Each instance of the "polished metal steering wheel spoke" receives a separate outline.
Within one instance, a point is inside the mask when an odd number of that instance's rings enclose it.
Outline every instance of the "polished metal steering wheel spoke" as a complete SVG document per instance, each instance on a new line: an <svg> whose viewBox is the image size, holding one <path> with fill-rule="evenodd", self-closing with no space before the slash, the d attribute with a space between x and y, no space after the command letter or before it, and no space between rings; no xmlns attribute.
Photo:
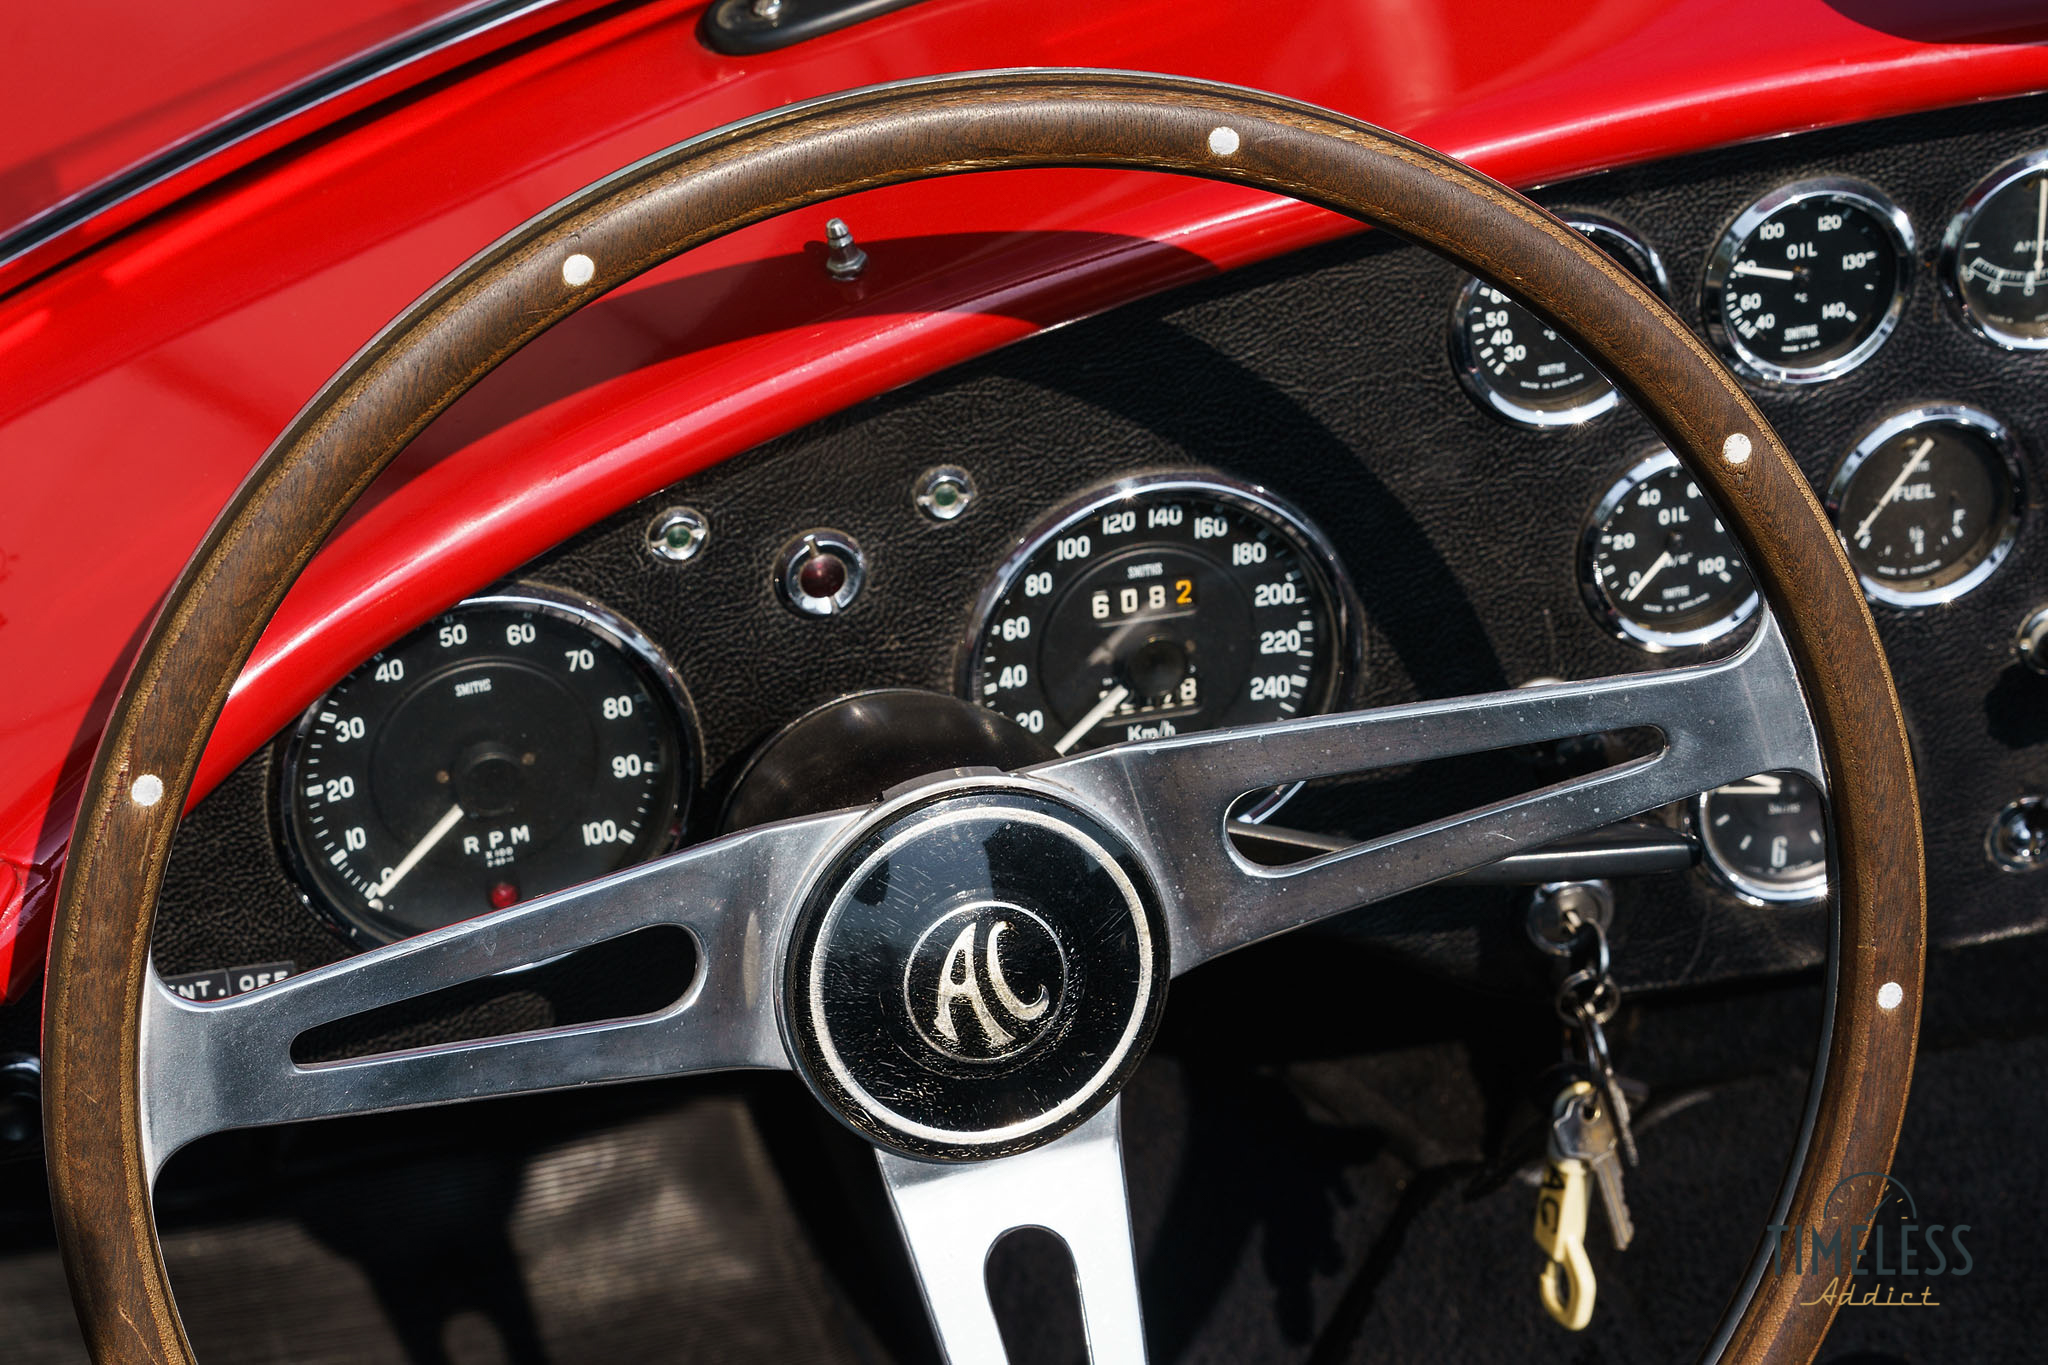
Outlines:
<svg viewBox="0 0 2048 1365"><path fill-rule="evenodd" d="M1018 1228L1043 1228L1063 1240L1073 1261L1090 1358L1097 1365L1143 1365L1145 1350L1120 1138L1120 1101L1113 1100L1080 1127L1043 1147L993 1161L951 1164L920 1161L877 1149L878 1162L943 1354L949 1365L1004 1365L1007 1358L986 1287L986 1262L997 1240Z"/></svg>
<svg viewBox="0 0 2048 1365"><path fill-rule="evenodd" d="M1032 775L1067 788L1124 830L1154 861L1162 887L1170 888L1169 932L1174 973L1258 940L1592 830L1764 771L1796 770L1825 788L1816 734L1776 621L1766 614L1748 645L1727 660L1583 682L1561 683L1118 746L1034 768ZM1654 728L1664 741L1658 752L1595 773L1283 866L1255 865L1233 849L1226 833L1227 812L1240 795L1284 783L1354 775L1384 768L1632 728Z"/></svg>
<svg viewBox="0 0 2048 1365"><path fill-rule="evenodd" d="M742 833L548 897L395 943L222 1002L199 1003L180 998L151 968L145 980L139 1057L145 1154L152 1176L175 1150L198 1137L227 1129L407 1108L589 1084L739 1068L787 1068L790 1064L776 1021L782 935L814 860L858 815L848 813L787 822ZM538 964L646 927L677 925L693 936L697 960L692 982L677 1002L653 1014L313 1064L292 1061L293 1041L311 1029L468 982Z"/></svg>

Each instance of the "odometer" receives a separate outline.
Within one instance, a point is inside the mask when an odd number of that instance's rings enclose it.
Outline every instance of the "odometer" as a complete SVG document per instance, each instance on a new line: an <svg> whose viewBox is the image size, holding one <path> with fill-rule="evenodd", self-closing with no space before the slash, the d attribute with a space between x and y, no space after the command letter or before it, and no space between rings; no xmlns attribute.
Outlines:
<svg viewBox="0 0 2048 1365"><path fill-rule="evenodd" d="M281 807L290 859L310 902L355 936L377 942L407 936L575 885L661 852L673 841L690 790L695 749L681 687L658 650L629 626L592 604L546 590L524 587L464 602L368 660L327 692L304 715L281 764Z"/></svg>
<svg viewBox="0 0 2048 1365"><path fill-rule="evenodd" d="M1807 383L1836 377L1873 356L1896 327L1913 274L1913 234L1908 218L1876 189L1853 181L1825 177L1781 187L1740 214L1724 234L1708 262L1703 311L1709 331L1740 369L1760 377L1787 383Z"/></svg>
<svg viewBox="0 0 2048 1365"><path fill-rule="evenodd" d="M1669 451L1661 451L1631 469L1603 497L1588 520L1582 539L1581 583L1585 597L1595 616L1626 640L1654 651L1702 644L1732 631L1755 612L1759 599L1738 546L1700 486Z"/></svg>
<svg viewBox="0 0 2048 1365"><path fill-rule="evenodd" d="M1028 535L984 593L963 666L966 697L1013 718L1066 754L1117 742L1312 714L1330 708L1357 647L1357 614L1334 554L1306 520L1261 489L1207 477L1161 475L1125 481L1057 510Z"/></svg>

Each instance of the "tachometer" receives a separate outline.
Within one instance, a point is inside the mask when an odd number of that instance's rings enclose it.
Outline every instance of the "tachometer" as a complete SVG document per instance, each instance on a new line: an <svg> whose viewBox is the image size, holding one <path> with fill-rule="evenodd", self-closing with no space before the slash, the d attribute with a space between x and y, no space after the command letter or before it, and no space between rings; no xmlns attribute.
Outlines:
<svg viewBox="0 0 2048 1365"><path fill-rule="evenodd" d="M1833 177L1788 184L1760 200L1734 219L1708 261L1703 312L1710 334L1739 367L1752 375L1785 383L1808 383L1833 378L1864 362L1879 349L1897 325L1914 271L1913 231L1907 216L1872 186Z"/></svg>
<svg viewBox="0 0 2048 1365"><path fill-rule="evenodd" d="M966 697L1016 719L1065 754L1115 742L1313 714L1331 707L1358 648L1358 613L1330 546L1303 518L1264 490L1211 476L1155 475L1120 482L1054 512L1022 542L983 595L962 670Z"/></svg>
<svg viewBox="0 0 2048 1365"><path fill-rule="evenodd" d="M1697 482L1669 451L1661 451L1635 466L1610 489L1593 511L1582 535L1581 587L1593 614L1622 638L1652 651L1698 645L1730 633L1755 612L1759 598L1738 546Z"/></svg>
<svg viewBox="0 0 2048 1365"><path fill-rule="evenodd" d="M355 936L379 942L418 933L586 881L665 850L672 843L693 783L695 746L685 694L660 652L632 627L591 603L524 584L506 592L469 599L360 665L306 711L281 763L281 809L287 850L309 901Z"/></svg>

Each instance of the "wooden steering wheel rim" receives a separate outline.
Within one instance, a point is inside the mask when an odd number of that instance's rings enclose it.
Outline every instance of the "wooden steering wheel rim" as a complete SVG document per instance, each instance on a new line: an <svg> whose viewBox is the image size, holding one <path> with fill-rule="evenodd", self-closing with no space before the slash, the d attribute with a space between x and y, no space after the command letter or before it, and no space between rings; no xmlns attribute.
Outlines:
<svg viewBox="0 0 2048 1365"><path fill-rule="evenodd" d="M679 253L754 222L866 188L973 171L1059 166L1154 170L1223 180L1312 202L1424 244L1525 301L1618 383L1721 506L1778 618L1805 685L1829 775L1838 858L1831 1020L1802 1149L1794 1151L1783 1223L1822 1225L1826 1197L1845 1174L1887 1170L1903 1115L1917 1042L1925 937L1924 858L1911 754L1886 659L1850 564L1798 466L1731 374L1664 304L1566 225L1508 189L1429 149L1330 111L1235 87L1125 72L1055 71L972 73L857 91L774 112L685 142L616 173L536 217L468 262L397 318L330 380L271 447L210 531L162 606L112 713L81 806L54 923L46 1001L46 1138L56 1226L84 1335L97 1362L191 1361L159 1252L141 1143L138 1036L155 903L185 796L231 685L298 572L372 480L439 412L520 347L595 298ZM1828 1305L1799 1306L1797 1277L1768 1275L1757 1257L1707 1355L1732 1361L1810 1361L1833 1318ZM1879 988L1900 986L1902 1003L1881 1009Z"/></svg>

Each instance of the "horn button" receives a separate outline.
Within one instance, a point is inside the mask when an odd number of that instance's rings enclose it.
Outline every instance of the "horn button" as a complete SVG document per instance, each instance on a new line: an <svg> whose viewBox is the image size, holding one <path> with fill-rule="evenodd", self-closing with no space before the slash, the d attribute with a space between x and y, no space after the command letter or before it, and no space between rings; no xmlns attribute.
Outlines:
<svg viewBox="0 0 2048 1365"><path fill-rule="evenodd" d="M793 934L785 1013L793 1052L807 1081L841 1119L872 1141L911 1156L941 1160L986 1159L1028 1150L1073 1129L1102 1107L1127 1081L1155 1030L1165 997L1168 949L1156 895L1137 856L1108 827L1066 802L1036 790L993 785L949 792L884 810L835 857L815 884Z"/></svg>

